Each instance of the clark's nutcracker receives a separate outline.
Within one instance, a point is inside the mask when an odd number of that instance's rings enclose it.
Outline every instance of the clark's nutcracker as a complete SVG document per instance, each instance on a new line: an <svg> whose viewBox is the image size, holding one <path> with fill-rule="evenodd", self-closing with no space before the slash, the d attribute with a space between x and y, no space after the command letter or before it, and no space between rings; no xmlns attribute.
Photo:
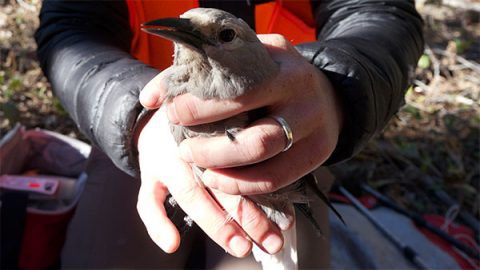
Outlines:
<svg viewBox="0 0 480 270"><path fill-rule="evenodd" d="M161 36L174 42L174 61L172 66L165 70L167 81L167 100L188 92L203 99L233 99L247 92L255 85L274 76L279 71L279 66L271 57L252 29L242 20L227 12L215 9L197 8L188 11L178 18L164 18L148 22L143 25L143 30L149 33ZM326 203L341 218L328 201L326 197L317 187L315 178L310 174L291 185L269 194L247 196L258 204L270 219L280 226L289 222L286 213L293 213L293 205L310 219L316 230L321 231L318 225L312 217L308 202L312 199L312 194L317 196ZM235 134L254 120L267 116L258 110L254 112L244 113L232 118L213 123L188 127L172 125L172 131L178 144L186 138L198 136L210 136L227 135L230 140L235 140ZM275 255L270 255L264 252L258 247L254 247L253 252L256 259L261 262L264 269L297 269L295 226L288 231L284 233L285 245L281 251ZM202 168L195 167L194 172L200 185Z"/></svg>

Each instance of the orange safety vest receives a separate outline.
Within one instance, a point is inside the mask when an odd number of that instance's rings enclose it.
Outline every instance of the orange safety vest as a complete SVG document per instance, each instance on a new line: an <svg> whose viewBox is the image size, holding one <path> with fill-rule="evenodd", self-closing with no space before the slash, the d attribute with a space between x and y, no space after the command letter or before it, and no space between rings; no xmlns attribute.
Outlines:
<svg viewBox="0 0 480 270"><path fill-rule="evenodd" d="M164 69L172 64L173 47L170 41L151 35L141 31L140 27L142 23L159 18L172 17L177 17L188 10L199 6L198 0L187 0L175 1L171 0L153 1L126 0L130 18L130 25L133 35L131 46L131 54L136 58L158 69ZM278 33L283 35L294 44L316 40L313 14L311 10L310 0L277 0L275 1L255 5L255 27L258 34Z"/></svg>

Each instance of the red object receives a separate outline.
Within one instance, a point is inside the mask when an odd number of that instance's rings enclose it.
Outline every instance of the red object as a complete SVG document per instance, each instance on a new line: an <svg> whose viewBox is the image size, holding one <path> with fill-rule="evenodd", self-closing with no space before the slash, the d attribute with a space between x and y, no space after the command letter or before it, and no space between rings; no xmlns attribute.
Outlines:
<svg viewBox="0 0 480 270"><path fill-rule="evenodd" d="M418 230L423 233L426 237L441 249L447 253L455 259L462 269L472 269L473 265L466 260L461 254L460 251L458 251L450 244L435 234L424 228L417 225ZM447 233L458 240L471 247L475 249L479 247L474 246L473 242L475 238L473 230L465 226L453 223L450 223L448 227ZM440 228L446 223L446 219L442 216L436 215L424 215L423 218L429 223ZM478 268L480 262L472 260ZM471 239L473 241L468 241L467 239Z"/></svg>
<svg viewBox="0 0 480 270"><path fill-rule="evenodd" d="M57 264L60 260L61 251L64 243L67 227L70 220L74 212L73 208L65 212L53 214L36 213L31 211L27 211L27 215L19 260L19 265L20 269L45 269L55 267L60 267Z"/></svg>
<svg viewBox="0 0 480 270"><path fill-rule="evenodd" d="M34 188L39 188L40 186L40 184L32 182L30 182L29 185L29 187Z"/></svg>
<svg viewBox="0 0 480 270"><path fill-rule="evenodd" d="M461 252L456 249L449 243L440 237L421 226L416 225L417 229L429 239L433 243L452 257L459 265L463 269L479 269L480 262L473 259L470 262L461 255ZM451 223L448 227L447 233L458 240L475 249L478 249L478 246L475 246L475 235L472 229L462 225ZM432 225L440 228L446 224L446 220L445 217L437 215L424 215L423 218ZM372 196L363 196L357 199L367 208L370 209L376 206L378 202L376 198ZM350 204L350 201L345 196L335 193L329 193L329 198L333 201L341 203Z"/></svg>
<svg viewBox="0 0 480 270"><path fill-rule="evenodd" d="M362 204L364 206L368 209L371 209L377 206L378 202L378 200L374 197L369 195L365 195L358 198L357 198ZM337 193L335 193L331 192L330 194L329 192L329 197L332 201L341 203L350 204L350 201L344 196Z"/></svg>
<svg viewBox="0 0 480 270"><path fill-rule="evenodd" d="M38 129L26 131L23 126L18 125L0 139L0 189L16 191L3 193L8 195L8 211L2 212L6 227L2 229L2 235L9 236L2 239L6 246L0 247L9 258L2 262L2 266L18 269L56 269L60 267L60 258L69 222L73 215L86 179L86 174L82 173L90 150L90 146L82 142L57 133ZM48 171L52 175L38 175L38 171ZM26 193L20 194L21 191L30 193L30 201L26 201ZM77 175L73 178L67 178L59 175ZM22 175L23 170L28 170ZM18 201L14 198L18 195Z"/></svg>

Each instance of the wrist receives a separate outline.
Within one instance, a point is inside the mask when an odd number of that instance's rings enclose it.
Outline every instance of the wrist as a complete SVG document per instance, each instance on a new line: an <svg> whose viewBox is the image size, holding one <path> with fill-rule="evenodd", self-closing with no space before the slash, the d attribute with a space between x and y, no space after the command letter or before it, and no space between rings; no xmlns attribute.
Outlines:
<svg viewBox="0 0 480 270"><path fill-rule="evenodd" d="M330 121L330 127L333 132L334 130L334 136L338 139L343 128L345 115L343 105L340 97L336 91L335 87L326 75L322 71L315 67L314 67L318 75L319 81L318 85L320 91L324 92L324 100L323 104L326 109L325 114L329 115L328 121Z"/></svg>
<svg viewBox="0 0 480 270"><path fill-rule="evenodd" d="M149 122L153 115L157 110L148 110L144 109L139 115L137 119L137 122L134 128L134 135L133 139L134 147L137 151L138 154L138 143L140 136L141 133L148 122Z"/></svg>

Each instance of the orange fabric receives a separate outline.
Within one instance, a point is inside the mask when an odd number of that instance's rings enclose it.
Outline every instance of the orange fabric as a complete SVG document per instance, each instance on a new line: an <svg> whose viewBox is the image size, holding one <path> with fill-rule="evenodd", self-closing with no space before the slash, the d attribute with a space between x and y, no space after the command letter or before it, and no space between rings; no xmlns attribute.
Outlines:
<svg viewBox="0 0 480 270"><path fill-rule="evenodd" d="M172 64L173 46L170 41L151 35L141 31L140 27L142 23L159 18L172 17L177 17L188 10L199 6L198 0L180 0L175 1L171 0L152 1L126 0L130 18L130 25L133 35L131 46L131 52L134 57L142 61L159 69L164 69ZM277 1L256 5L255 10L256 31L260 34L275 33L281 34L294 44L316 40L313 15L311 9L310 0L275 0Z"/></svg>
<svg viewBox="0 0 480 270"><path fill-rule="evenodd" d="M297 17L301 19L304 23L310 27L315 27L315 20L313 15L313 11L311 5L311 1L309 0L282 0L280 1L276 1L279 3L287 10Z"/></svg>
<svg viewBox="0 0 480 270"><path fill-rule="evenodd" d="M167 17L177 17L182 14L187 10L198 7L198 0L174 0L150 1L126 0L129 13L130 26L133 34L131 45L131 52L133 56L143 62L162 70L171 65L173 52L173 46L171 42L167 40L146 33L141 30L141 24L155 19Z"/></svg>
<svg viewBox="0 0 480 270"><path fill-rule="evenodd" d="M256 32L260 34L276 33L281 34L287 38L294 45L305 42L315 41L316 39L313 16L310 5L310 1L288 0L290 1L283 0L257 5L255 9Z"/></svg>

